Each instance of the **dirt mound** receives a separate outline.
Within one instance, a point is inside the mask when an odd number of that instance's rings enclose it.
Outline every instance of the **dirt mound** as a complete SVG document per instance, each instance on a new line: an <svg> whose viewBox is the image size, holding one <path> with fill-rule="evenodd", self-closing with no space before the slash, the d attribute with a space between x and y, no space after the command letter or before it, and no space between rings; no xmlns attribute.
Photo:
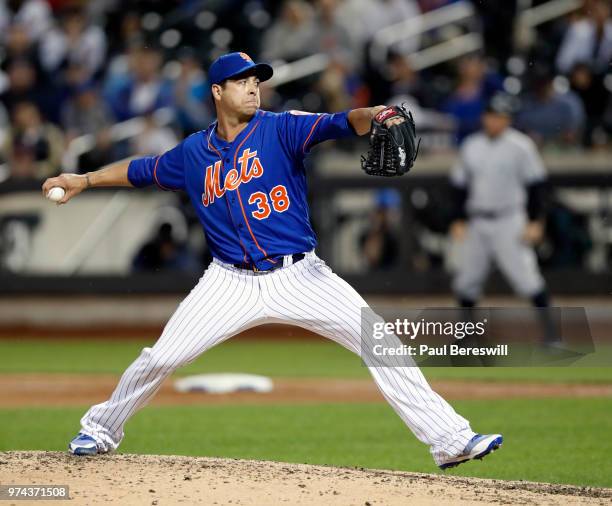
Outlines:
<svg viewBox="0 0 612 506"><path fill-rule="evenodd" d="M249 404L283 404L333 402L385 402L372 379L274 378L274 389L271 393L259 394L246 392L218 395L207 395L200 392L180 393L173 389L172 379L167 380L152 401L152 405ZM119 376L111 375L85 374L31 374L17 373L0 375L0 407L37 406L85 406L101 402L109 397L119 380ZM549 384L535 383L482 382L453 380L449 381L432 381L432 387L446 399L491 399L561 397L612 397L612 385Z"/></svg>
<svg viewBox="0 0 612 506"><path fill-rule="evenodd" d="M76 457L56 452L0 452L0 484L69 485L71 501L54 501L54 504L87 505L95 504L164 505L178 504L237 505L285 504L296 505L394 505L417 504L421 505L448 504L603 504L612 501L612 489L585 488L525 482L511 482L378 470L341 468L272 462L193 457L134 455L106 455L90 458Z"/></svg>

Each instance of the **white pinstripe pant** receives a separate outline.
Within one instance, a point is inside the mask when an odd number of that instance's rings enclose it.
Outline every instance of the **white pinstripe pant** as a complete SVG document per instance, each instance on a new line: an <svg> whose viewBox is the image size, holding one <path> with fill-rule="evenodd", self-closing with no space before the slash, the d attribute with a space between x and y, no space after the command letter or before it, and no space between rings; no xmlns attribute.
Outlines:
<svg viewBox="0 0 612 506"><path fill-rule="evenodd" d="M215 260L188 296L182 302L167 324L161 336L152 348L144 348L141 354L127 369L109 400L91 407L81 420L82 432L95 438L103 452L117 449L124 435L123 428L128 419L152 398L166 377L179 367L191 362L208 349L249 328L266 323L288 323L308 329L335 341L356 354L360 354L361 308L368 305L354 289L334 273L312 252L302 261L266 274L253 274ZM383 395L419 440L429 445L434 459L438 463L461 452L474 434L466 420L455 412L449 404L432 390L417 367L369 367L370 372Z"/></svg>

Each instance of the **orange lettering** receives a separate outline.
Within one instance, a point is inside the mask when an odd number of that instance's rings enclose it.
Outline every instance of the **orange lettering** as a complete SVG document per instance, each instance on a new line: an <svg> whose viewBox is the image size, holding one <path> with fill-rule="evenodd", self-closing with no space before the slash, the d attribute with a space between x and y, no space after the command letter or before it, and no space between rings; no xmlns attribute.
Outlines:
<svg viewBox="0 0 612 506"><path fill-rule="evenodd" d="M282 185L277 185L270 191L270 195L273 205L274 210L280 213L285 211L289 208L290 202L286 187Z"/></svg>
<svg viewBox="0 0 612 506"><path fill-rule="evenodd" d="M235 167L228 171L224 179L224 187L221 186L221 171L222 161L218 160L212 165L207 167L205 172L204 191L202 194L202 203L206 207L214 202L216 198L220 198L224 196L226 192L236 190L243 183L247 183L253 178L258 178L263 175L264 169L259 159L256 157L257 151L251 152L247 147L242 153L239 159L240 173Z"/></svg>
<svg viewBox="0 0 612 506"><path fill-rule="evenodd" d="M249 204L257 204L257 209L251 213L253 217L259 220L265 219L270 215L271 211L266 194L262 192L255 192L250 196L249 201L248 199Z"/></svg>
<svg viewBox="0 0 612 506"><path fill-rule="evenodd" d="M248 163L250 159L255 157L257 155L257 151L251 153L250 148L246 148L239 159L241 178L242 182L247 182L252 178L248 177L247 179Z"/></svg>
<svg viewBox="0 0 612 506"><path fill-rule="evenodd" d="M216 197L221 198L226 191L220 187L220 176L221 160L215 162L214 166L209 166L206 168L204 193L202 195L202 204L206 207L214 201Z"/></svg>
<svg viewBox="0 0 612 506"><path fill-rule="evenodd" d="M257 178L262 176L264 171L264 170L258 158L254 158L254 159L251 165L251 171L248 173L247 180L249 180L254 177Z"/></svg>
<svg viewBox="0 0 612 506"><path fill-rule="evenodd" d="M231 169L226 176L224 185L226 190L235 190L241 183L239 174L236 169Z"/></svg>

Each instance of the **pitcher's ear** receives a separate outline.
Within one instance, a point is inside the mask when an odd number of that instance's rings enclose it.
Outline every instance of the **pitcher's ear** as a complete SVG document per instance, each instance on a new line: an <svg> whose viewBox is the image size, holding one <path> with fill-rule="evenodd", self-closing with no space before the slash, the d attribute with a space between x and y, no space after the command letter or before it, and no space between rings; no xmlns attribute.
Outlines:
<svg viewBox="0 0 612 506"><path fill-rule="evenodd" d="M219 84L212 84L211 88L211 92L213 99L220 99L221 97L222 91L224 87L225 83L225 81Z"/></svg>

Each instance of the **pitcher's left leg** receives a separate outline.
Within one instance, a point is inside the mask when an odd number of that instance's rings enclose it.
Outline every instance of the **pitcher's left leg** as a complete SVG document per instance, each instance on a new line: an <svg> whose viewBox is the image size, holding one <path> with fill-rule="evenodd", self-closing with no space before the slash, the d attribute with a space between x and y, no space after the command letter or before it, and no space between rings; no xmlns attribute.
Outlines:
<svg viewBox="0 0 612 506"><path fill-rule="evenodd" d="M307 328L335 341L356 354L361 355L361 310L368 305L351 286L331 271L320 259L313 255L292 266L278 270L264 277L266 290L262 291L267 313L286 322ZM399 366L395 367L369 367L370 372L382 394L418 439L429 446L435 462L440 465L461 454L475 434L471 429L468 421L456 413L446 401L431 389L418 367Z"/></svg>

